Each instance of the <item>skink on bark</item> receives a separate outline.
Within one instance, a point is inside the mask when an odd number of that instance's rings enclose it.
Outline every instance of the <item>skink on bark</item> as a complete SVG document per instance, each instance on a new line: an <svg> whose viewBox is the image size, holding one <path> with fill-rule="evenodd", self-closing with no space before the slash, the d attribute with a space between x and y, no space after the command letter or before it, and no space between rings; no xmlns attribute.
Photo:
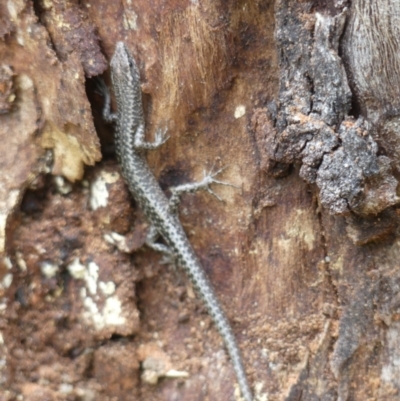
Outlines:
<svg viewBox="0 0 400 401"><path fill-rule="evenodd" d="M246 401L252 401L252 396L243 365L241 355L231 328L211 285L183 229L177 214L177 210L181 194L185 192L193 192L203 189L213 193L209 186L214 183L226 184L213 178L221 171L206 175L202 181L198 183L182 185L171 189L171 199L167 198L149 167L144 156L144 150L154 149L164 143L167 139L162 131L158 131L155 141L151 143L145 141L145 127L143 113L139 72L136 63L123 42L118 42L110 64L113 89L118 109L114 115L110 111L110 97L107 90L103 88L105 99L104 117L108 121L116 122L115 141L116 151L122 169L122 173L135 200L144 213L151 226L146 242L149 247L170 255L186 273L200 296L203 300L218 330L224 341L234 367L242 395ZM155 242L160 234L167 245Z"/></svg>

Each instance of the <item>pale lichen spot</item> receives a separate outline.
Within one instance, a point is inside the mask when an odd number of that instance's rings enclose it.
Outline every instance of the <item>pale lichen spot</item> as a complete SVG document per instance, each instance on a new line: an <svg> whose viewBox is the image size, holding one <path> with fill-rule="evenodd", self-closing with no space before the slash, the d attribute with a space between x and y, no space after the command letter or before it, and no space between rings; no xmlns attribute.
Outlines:
<svg viewBox="0 0 400 401"><path fill-rule="evenodd" d="M79 258L75 258L67 267L68 270L72 277L76 279L80 279L86 281L86 287L93 296L97 293L97 286L98 274L99 268L97 264L93 262L90 262L87 267L79 262Z"/></svg>
<svg viewBox="0 0 400 401"><path fill-rule="evenodd" d="M107 297L105 305L103 309L103 313L105 324L106 325L120 325L124 324L126 319L121 315L122 311L121 302L116 296L113 296L108 298Z"/></svg>
<svg viewBox="0 0 400 401"><path fill-rule="evenodd" d="M57 191L61 194L64 195L66 195L72 191L72 186L70 182L62 176L59 175L54 177L54 182L56 186Z"/></svg>
<svg viewBox="0 0 400 401"><path fill-rule="evenodd" d="M9 274L4 275L3 279L0 282L0 288L3 289L8 289L11 285L13 279L13 275L11 273L7 273Z"/></svg>
<svg viewBox="0 0 400 401"><path fill-rule="evenodd" d="M246 114L246 107L243 105L238 105L235 110L234 113L235 120L236 119L238 119L242 117Z"/></svg>
<svg viewBox="0 0 400 401"><path fill-rule="evenodd" d="M30 89L34 87L34 83L31 78L27 75L23 74L21 74L18 82L19 88L25 91Z"/></svg>
<svg viewBox="0 0 400 401"><path fill-rule="evenodd" d="M25 261L21 252L16 252L16 260L17 264L21 271L26 272L27 270L27 266Z"/></svg>
<svg viewBox="0 0 400 401"><path fill-rule="evenodd" d="M100 281L99 283L99 287L103 294L106 295L112 295L115 291L115 283L111 281L107 282L107 283Z"/></svg>
<svg viewBox="0 0 400 401"><path fill-rule="evenodd" d="M83 302L85 309L83 315L86 321L92 324L97 330L101 330L107 326L112 326L121 325L125 324L126 320L122 315L122 311L121 302L115 295L106 299L105 304L101 311L98 306L92 298L88 297L84 298Z"/></svg>
<svg viewBox="0 0 400 401"><path fill-rule="evenodd" d="M255 390L255 396L257 401L268 401L268 394L264 389L264 383L260 382L256 382L254 386Z"/></svg>
<svg viewBox="0 0 400 401"><path fill-rule="evenodd" d="M123 325L127 321L122 315L122 310L121 301L114 295L116 287L115 283L111 281L106 282L98 281L99 277L99 267L95 262L91 262L86 266L80 263L79 258L75 258L67 268L73 278L85 281L85 285L80 289L79 293L83 303L84 308L83 317L86 322L94 326L97 330L101 330L107 326ZM100 298L97 294L97 287L106 298L102 307L96 303Z"/></svg>
<svg viewBox="0 0 400 401"><path fill-rule="evenodd" d="M87 294L87 291L85 287L81 287L80 291L79 292L82 299L86 298Z"/></svg>
<svg viewBox="0 0 400 401"><path fill-rule="evenodd" d="M121 176L117 173L110 173L103 170L94 180L91 184L90 189L90 206L92 210L96 210L101 207L106 207L108 203L108 199L109 193L107 188L107 184L112 184L116 182Z"/></svg>
<svg viewBox="0 0 400 401"><path fill-rule="evenodd" d="M41 272L46 278L50 278L54 277L57 273L59 269L59 266L53 263L47 262L43 262L40 266Z"/></svg>
<svg viewBox="0 0 400 401"><path fill-rule="evenodd" d="M121 252L130 253L131 253L131 250L128 245L126 239L126 237L115 232L110 232L112 233L106 234L103 236L104 240L110 244L116 246Z"/></svg>
<svg viewBox="0 0 400 401"><path fill-rule="evenodd" d="M99 276L98 274L99 268L97 264L91 261L88 265L87 275L85 277L86 284L89 291L93 296L97 293L97 281Z"/></svg>
<svg viewBox="0 0 400 401"><path fill-rule="evenodd" d="M8 257L4 257L3 260L3 262L7 269L10 270L12 267L12 263L10 258Z"/></svg>
<svg viewBox="0 0 400 401"><path fill-rule="evenodd" d="M82 264L80 263L79 258L75 258L67 267L67 269L73 278L78 279L84 279L86 272L86 267Z"/></svg>
<svg viewBox="0 0 400 401"><path fill-rule="evenodd" d="M92 210L96 210L101 207L106 207L108 203L108 198L109 194L107 188L105 180L100 175L92 182L90 190L90 206Z"/></svg>
<svg viewBox="0 0 400 401"><path fill-rule="evenodd" d="M63 394L69 394L73 392L74 388L74 386L68 383L61 383L59 387L59 392Z"/></svg>

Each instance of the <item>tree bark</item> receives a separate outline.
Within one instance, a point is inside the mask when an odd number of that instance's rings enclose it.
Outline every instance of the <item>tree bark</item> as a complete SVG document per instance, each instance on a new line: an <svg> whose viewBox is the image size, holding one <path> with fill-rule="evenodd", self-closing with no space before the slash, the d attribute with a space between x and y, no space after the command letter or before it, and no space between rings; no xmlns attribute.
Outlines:
<svg viewBox="0 0 400 401"><path fill-rule="evenodd" d="M141 72L147 139L152 139L158 128L168 128L169 141L146 156L163 189L202 178L203 172L227 167L218 178L236 186L213 186L223 203L206 193L186 195L180 207L181 221L233 327L256 400L399 400L399 291L398 144L398 23L400 8L396 1L371 0L218 2L213 1L167 2L44 1L0 3L0 307L0 401L25 400L238 400L239 390L221 339L184 273L162 263L161 256L143 247L148 226L129 195L112 150L112 126L102 121L102 101L93 78L101 74L109 82L108 63L117 41L124 41L137 61Z"/></svg>

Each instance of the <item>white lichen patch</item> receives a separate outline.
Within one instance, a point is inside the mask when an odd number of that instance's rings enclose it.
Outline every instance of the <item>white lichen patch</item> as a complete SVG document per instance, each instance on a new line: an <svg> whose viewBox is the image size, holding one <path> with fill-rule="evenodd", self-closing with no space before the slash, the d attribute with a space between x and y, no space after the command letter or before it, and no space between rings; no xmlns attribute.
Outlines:
<svg viewBox="0 0 400 401"><path fill-rule="evenodd" d="M99 283L99 287L103 294L106 295L112 295L115 291L115 283L111 281L107 282L107 283L100 281Z"/></svg>
<svg viewBox="0 0 400 401"><path fill-rule="evenodd" d="M97 288L98 274L99 268L97 264L93 262L88 263L87 267L79 262L79 258L75 258L72 263L67 266L67 268L73 278L83 280L86 282L86 286L90 293L90 294L95 295L97 292Z"/></svg>
<svg viewBox="0 0 400 401"><path fill-rule="evenodd" d="M90 205L92 210L96 210L101 207L106 207L108 202L108 192L105 180L100 176L99 175L92 183L90 190Z"/></svg>
<svg viewBox="0 0 400 401"><path fill-rule="evenodd" d="M14 276L10 273L6 273L0 281L0 289L2 292L10 287L12 283L13 277ZM9 257L4 257L3 260L3 262L7 270L11 270L12 266L12 263ZM1 307L0 310L1 312Z"/></svg>
<svg viewBox="0 0 400 401"><path fill-rule="evenodd" d="M40 264L41 272L46 278L50 278L54 277L57 273L59 269L59 266L53 263L48 262L44 262Z"/></svg>
<svg viewBox="0 0 400 401"><path fill-rule="evenodd" d="M104 306L101 311L97 304L90 296L83 297L83 302L85 309L83 313L83 317L87 322L92 324L97 330L101 330L108 326L124 325L126 319L122 315L122 309L120 300L116 296L108 297L105 302ZM81 291L81 295L83 294Z"/></svg>
<svg viewBox="0 0 400 401"><path fill-rule="evenodd" d="M56 186L57 191L61 194L64 195L66 195L72 191L72 187L71 183L62 176L55 176L54 178L54 182Z"/></svg>
<svg viewBox="0 0 400 401"><path fill-rule="evenodd" d="M10 258L8 257L4 257L3 260L3 262L7 269L10 270L12 267L12 263Z"/></svg>
<svg viewBox="0 0 400 401"><path fill-rule="evenodd" d="M255 386L255 400L258 401L268 401L268 394L264 389L264 383L258 382L256 382L254 388Z"/></svg>
<svg viewBox="0 0 400 401"><path fill-rule="evenodd" d="M88 289L91 294L94 295L97 293L97 286L98 274L99 268L96 263L92 262L91 261L88 265L87 273L84 278Z"/></svg>
<svg viewBox="0 0 400 401"><path fill-rule="evenodd" d="M13 279L13 275L11 273L7 273L0 282L0 289L8 289L11 285Z"/></svg>
<svg viewBox="0 0 400 401"><path fill-rule="evenodd" d="M27 270L27 266L25 261L21 252L16 252L16 258L17 266L22 270L20 271L26 272Z"/></svg>
<svg viewBox="0 0 400 401"><path fill-rule="evenodd" d="M173 379L180 378L187 378L189 377L189 373L185 371L179 371L174 369L170 369L165 373L164 377L169 378L175 378Z"/></svg>
<svg viewBox="0 0 400 401"><path fill-rule="evenodd" d="M104 236L105 241L112 245L117 247L119 251L126 253L130 253L132 251L128 246L126 241L126 237L115 232L110 232L112 233L106 234Z"/></svg>
<svg viewBox="0 0 400 401"><path fill-rule="evenodd" d="M86 267L82 264L80 263L79 258L75 258L67 267L68 270L72 277L76 279L84 279L86 272Z"/></svg>
<svg viewBox="0 0 400 401"><path fill-rule="evenodd" d="M235 110L234 113L235 120L240 118L246 114L246 107L243 105L238 105Z"/></svg>
<svg viewBox="0 0 400 401"><path fill-rule="evenodd" d="M111 173L102 171L94 180L91 184L90 189L90 206L92 210L96 210L101 207L106 207L108 203L108 199L109 193L108 194L107 184L111 184L116 182L120 177L118 173Z"/></svg>
<svg viewBox="0 0 400 401"><path fill-rule="evenodd" d="M60 393L66 394L70 394L72 393L74 389L73 385L72 385L68 383L61 383L59 387L59 388Z"/></svg>
<svg viewBox="0 0 400 401"><path fill-rule="evenodd" d="M99 280L99 266L94 262L89 262L87 266L83 265L76 257L67 268L71 275L76 279L84 281L85 286L80 289L80 296L82 300L84 308L83 317L86 322L94 326L96 330L101 330L109 326L125 325L126 320L122 313L122 306L121 302L116 295L114 295L116 288L115 283L111 281L105 282ZM97 292L98 287L104 297L101 297Z"/></svg>
<svg viewBox="0 0 400 401"><path fill-rule="evenodd" d="M105 305L103 309L103 313L104 325L121 325L125 323L125 318L121 315L122 311L121 301L115 296L111 296L106 299Z"/></svg>

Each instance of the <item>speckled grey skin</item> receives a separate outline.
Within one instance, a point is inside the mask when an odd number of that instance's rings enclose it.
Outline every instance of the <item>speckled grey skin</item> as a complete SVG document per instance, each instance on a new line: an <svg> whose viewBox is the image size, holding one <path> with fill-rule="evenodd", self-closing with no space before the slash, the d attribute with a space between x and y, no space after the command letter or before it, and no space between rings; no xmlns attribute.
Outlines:
<svg viewBox="0 0 400 401"><path fill-rule="evenodd" d="M115 144L123 175L136 202L141 207L152 227L147 243L151 248L171 254L188 275L195 288L202 298L224 341L232 361L243 397L247 401L252 401L252 396L243 365L239 349L237 345L229 323L225 315L182 227L176 212L180 194L184 192L193 192L200 189L210 190L209 185L213 183L222 183L213 178L216 174L205 176L203 181L199 183L180 186L172 190L173 196L168 200L148 166L143 154L143 150L154 149L165 142L166 138L159 132L154 143L144 142L144 125L139 72L135 62L123 42L118 42L111 63L111 74L114 92L118 109L116 114L111 114L109 110L110 101L108 94L105 90L105 107L104 116L106 120L116 122ZM156 232L162 236L168 246L155 243Z"/></svg>

